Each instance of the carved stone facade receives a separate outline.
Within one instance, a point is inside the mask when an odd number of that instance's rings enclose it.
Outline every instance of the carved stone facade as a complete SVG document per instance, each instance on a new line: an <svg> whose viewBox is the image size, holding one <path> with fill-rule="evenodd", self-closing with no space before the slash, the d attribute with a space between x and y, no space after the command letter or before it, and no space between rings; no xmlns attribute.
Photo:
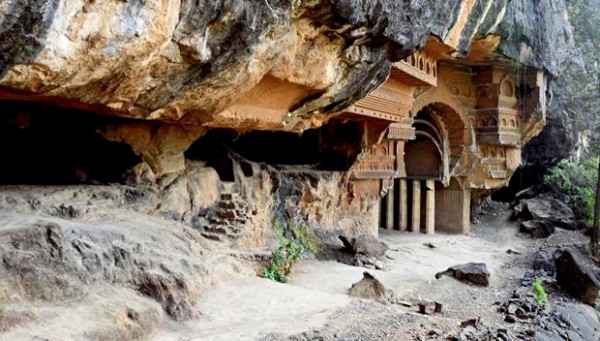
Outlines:
<svg viewBox="0 0 600 341"><path fill-rule="evenodd" d="M364 99L352 106L341 116L360 121L367 127L387 122L388 128L376 137L365 138L370 144L365 145L350 170L351 178L356 182L379 179L382 206L380 226L403 229L401 222L405 220L417 225L410 228L414 231L432 231L431 226L457 232L468 232L471 191L484 191L505 186L520 163L521 147L532 137L539 133L545 114L544 92L545 82L543 71L520 68L502 61L472 62L467 58L459 60L448 54L440 43L431 38L425 48L393 65L391 75L387 82ZM430 200L421 200L421 193L432 192ZM401 194L408 189L397 187L409 186L408 196ZM401 183L392 179L402 179ZM437 217L437 223L431 223Z"/></svg>

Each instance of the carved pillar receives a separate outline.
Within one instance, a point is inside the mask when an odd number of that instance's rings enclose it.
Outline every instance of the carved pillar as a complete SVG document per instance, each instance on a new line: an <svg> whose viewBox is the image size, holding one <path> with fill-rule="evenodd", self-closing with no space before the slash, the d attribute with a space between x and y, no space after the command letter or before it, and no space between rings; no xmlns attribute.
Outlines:
<svg viewBox="0 0 600 341"><path fill-rule="evenodd" d="M418 180L413 180L412 183L413 190L412 211L412 232L417 233L421 232L420 231L421 205L421 182Z"/></svg>
<svg viewBox="0 0 600 341"><path fill-rule="evenodd" d="M387 199L387 206L386 229L391 230L394 228L394 212L395 208L394 201L394 181L392 180L391 186L388 190Z"/></svg>
<svg viewBox="0 0 600 341"><path fill-rule="evenodd" d="M429 178L426 182L426 208L425 206L426 212L425 219L426 233L432 235L435 231L435 181Z"/></svg>
<svg viewBox="0 0 600 341"><path fill-rule="evenodd" d="M399 221L399 227L400 231L406 231L408 228L408 204L407 179L399 179L399 199L398 203Z"/></svg>
<svg viewBox="0 0 600 341"><path fill-rule="evenodd" d="M451 185L450 187L435 191L436 201L435 213L437 222L437 229L452 233L470 233L470 190Z"/></svg>

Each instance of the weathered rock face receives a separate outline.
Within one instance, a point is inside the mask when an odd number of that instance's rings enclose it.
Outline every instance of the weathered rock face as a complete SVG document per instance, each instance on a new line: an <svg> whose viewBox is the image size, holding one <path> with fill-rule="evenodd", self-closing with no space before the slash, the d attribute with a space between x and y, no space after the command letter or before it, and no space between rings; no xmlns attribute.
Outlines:
<svg viewBox="0 0 600 341"><path fill-rule="evenodd" d="M509 188L498 193L497 198L504 200L512 200L513 195L524 188L543 183L546 171L557 164L561 160L573 155L577 148L585 149L581 140L582 133L595 124L587 112L596 112L591 108L585 108L587 100L581 100L585 97L583 89L592 89L592 97L595 92L595 78L596 74L593 67L593 60L586 60L586 48L581 47L587 45L596 45L581 38L587 35L580 27L578 36L569 32L567 26L546 24L547 29L543 39L547 42L546 47L540 46L537 51L543 51L537 56L527 52L522 54L528 58L539 59L533 64L542 65L555 75L548 89L548 105L546 125L540 135L535 137L523 149L522 164L511 181ZM557 20L563 20L559 17L582 17L574 20L585 20L580 13L573 12L574 6L556 2L541 1L537 2L524 2L518 6L529 9L526 13L538 8L546 7L550 16ZM579 2L578 6L582 6L582 11L588 12L596 10L597 6L594 2ZM541 25L538 21L532 20L526 25L529 29L535 25ZM554 59L552 55L562 55L561 60ZM508 52L504 53L516 56L518 51Z"/></svg>
<svg viewBox="0 0 600 341"><path fill-rule="evenodd" d="M539 197L523 200L513 208L513 218L522 219L521 231L529 233L538 238L544 238L554 233L556 227L572 230L578 227L574 214L571 209L562 202L553 198L548 198Z"/></svg>
<svg viewBox="0 0 600 341"><path fill-rule="evenodd" d="M433 22L439 23L453 6L441 1L432 1L429 10L422 12L412 5L401 4L385 5L377 4L363 8L352 2L304 1L277 1L250 3L239 1L165 1L157 3L131 2L113 2L95 3L66 1L34 2L12 0L4 3L0 9L3 14L0 30L2 37L0 70L2 97L22 98L26 95L45 101L128 117L195 122L206 122L256 85L265 75L271 74L285 83L313 89L294 103L300 112L346 105L363 96L387 78L392 55L405 55L423 43ZM410 25L396 14L401 12L414 18Z"/></svg>
<svg viewBox="0 0 600 341"><path fill-rule="evenodd" d="M593 308L586 305L560 302L551 316L545 329L540 331L536 335L534 340L538 341L557 340L563 339L565 334L572 340L592 340L596 338L600 332L600 323L597 316L597 312Z"/></svg>
<svg viewBox="0 0 600 341"><path fill-rule="evenodd" d="M2 339L33 339L41 337L66 337L70 339L90 338L99 340L139 338L149 334L161 319L187 320L199 315L196 299L217 281L235 276L235 272L249 272L233 259L207 254L210 247L195 231L171 221L145 216L143 220L132 211L124 213L133 206L123 205L123 212L110 211L111 220L104 216L107 212L100 207L89 213L87 223L67 216L42 217L31 214L5 213L0 214L0 257L3 261L0 267L0 299L4 318L15 323L1 324ZM56 330L49 333L43 325L52 329L66 320L75 321L77 326L61 332ZM110 190L99 190L95 194L105 193L105 199L90 199L102 201L110 198ZM49 315L38 308L40 304L53 312ZM78 311L78 316L69 316L69 308ZM90 195L93 191L80 190L80 196ZM104 313L99 314L96 309L103 306ZM7 193L0 200L4 207ZM35 323L38 327L32 330L29 323ZM12 206L21 207L13 201Z"/></svg>
<svg viewBox="0 0 600 341"><path fill-rule="evenodd" d="M600 287L600 281L593 272L591 266L582 256L578 255L576 251L567 249L562 251L555 260L557 281L565 291L583 303L590 305L594 307L598 298Z"/></svg>
<svg viewBox="0 0 600 341"><path fill-rule="evenodd" d="M363 97L385 80L389 73L390 63L421 47L430 33L436 34L452 47L466 52L475 36L498 32L505 39L500 47L501 53L530 65L554 71L563 58L555 53L568 38L568 31L557 33L546 28L566 29L559 11L547 0L535 6L525 1L428 1L421 3L386 1L363 2L353 1L277 1L250 3L239 1L202 1L125 2L33 1L11 0L4 2L0 10L4 15L0 24L0 98L31 99L121 116L193 123L208 122L258 84L267 74L276 78L282 88L306 88L288 101L285 113L334 112ZM247 122L235 116L222 120L229 125L268 126ZM277 117L270 126L280 128L281 117ZM530 46L521 44L521 37L529 37ZM497 25L506 17L505 24Z"/></svg>

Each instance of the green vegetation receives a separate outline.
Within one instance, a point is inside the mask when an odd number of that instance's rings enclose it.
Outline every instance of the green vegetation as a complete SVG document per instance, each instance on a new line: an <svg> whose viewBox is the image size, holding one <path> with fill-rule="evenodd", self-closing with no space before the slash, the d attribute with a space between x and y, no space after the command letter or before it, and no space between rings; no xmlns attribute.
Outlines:
<svg viewBox="0 0 600 341"><path fill-rule="evenodd" d="M535 278L533 282L533 291L536 298L536 302L538 307L541 307L547 302L548 298L547 294L544 289L542 285L542 280L539 278Z"/></svg>
<svg viewBox="0 0 600 341"><path fill-rule="evenodd" d="M284 228L279 220L274 220L273 223L273 230L280 240L283 240L285 237L285 232Z"/></svg>
<svg viewBox="0 0 600 341"><path fill-rule="evenodd" d="M302 257L304 250L302 246L289 239L285 238L279 248L272 253L272 258L271 263L265 270L264 277L278 282L285 283L290 279L288 277L293 267Z"/></svg>
<svg viewBox="0 0 600 341"><path fill-rule="evenodd" d="M545 178L545 183L565 196L565 201L570 207L578 218L588 227L592 227L594 212L595 189L597 179L598 157L591 157L581 163L577 163L567 160L563 160L548 173Z"/></svg>
<svg viewBox="0 0 600 341"><path fill-rule="evenodd" d="M290 220L288 226L292 233L295 238L307 249L311 252L316 254L322 250L323 246L317 237L316 237L314 229L313 229L306 225L302 225L298 226Z"/></svg>
<svg viewBox="0 0 600 341"><path fill-rule="evenodd" d="M280 241L280 246L271 254L271 263L265 270L264 277L283 283L286 283L294 265L302 259L302 255L306 249L314 253L321 251L323 246L315 234L314 229L306 225L297 225L291 220L287 222L287 226L289 238L286 235L286 229L283 223L278 220L274 220L272 227L275 234Z"/></svg>

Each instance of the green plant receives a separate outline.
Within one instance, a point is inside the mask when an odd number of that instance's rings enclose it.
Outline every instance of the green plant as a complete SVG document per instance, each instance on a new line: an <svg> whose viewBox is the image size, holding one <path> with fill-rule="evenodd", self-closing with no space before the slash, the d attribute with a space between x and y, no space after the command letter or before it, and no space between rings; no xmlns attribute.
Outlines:
<svg viewBox="0 0 600 341"><path fill-rule="evenodd" d="M272 225L274 233L277 235L280 240L281 240L285 238L285 232L283 227L280 221L276 219L273 221L273 225Z"/></svg>
<svg viewBox="0 0 600 341"><path fill-rule="evenodd" d="M294 237L305 247L310 251L315 254L319 252L323 249L323 245L317 237L313 229L305 225L297 225L289 220L288 225Z"/></svg>
<svg viewBox="0 0 600 341"><path fill-rule="evenodd" d="M595 190L597 175L598 157L591 157L579 163L568 160L561 161L557 166L553 167L545 177L545 183L558 192L564 195L566 203L586 226L591 227L593 220L594 210Z"/></svg>
<svg viewBox="0 0 600 341"><path fill-rule="evenodd" d="M304 252L304 247L291 240L284 237L281 244L277 250L273 251L271 263L265 270L264 277L283 283L286 283L289 279L288 277L291 272L293 266L302 259L302 255Z"/></svg>
<svg viewBox="0 0 600 341"><path fill-rule="evenodd" d="M547 302L548 298L547 294L544 289L542 285L542 280L539 278L535 278L533 282L533 291L536 299L537 307L541 307Z"/></svg>

